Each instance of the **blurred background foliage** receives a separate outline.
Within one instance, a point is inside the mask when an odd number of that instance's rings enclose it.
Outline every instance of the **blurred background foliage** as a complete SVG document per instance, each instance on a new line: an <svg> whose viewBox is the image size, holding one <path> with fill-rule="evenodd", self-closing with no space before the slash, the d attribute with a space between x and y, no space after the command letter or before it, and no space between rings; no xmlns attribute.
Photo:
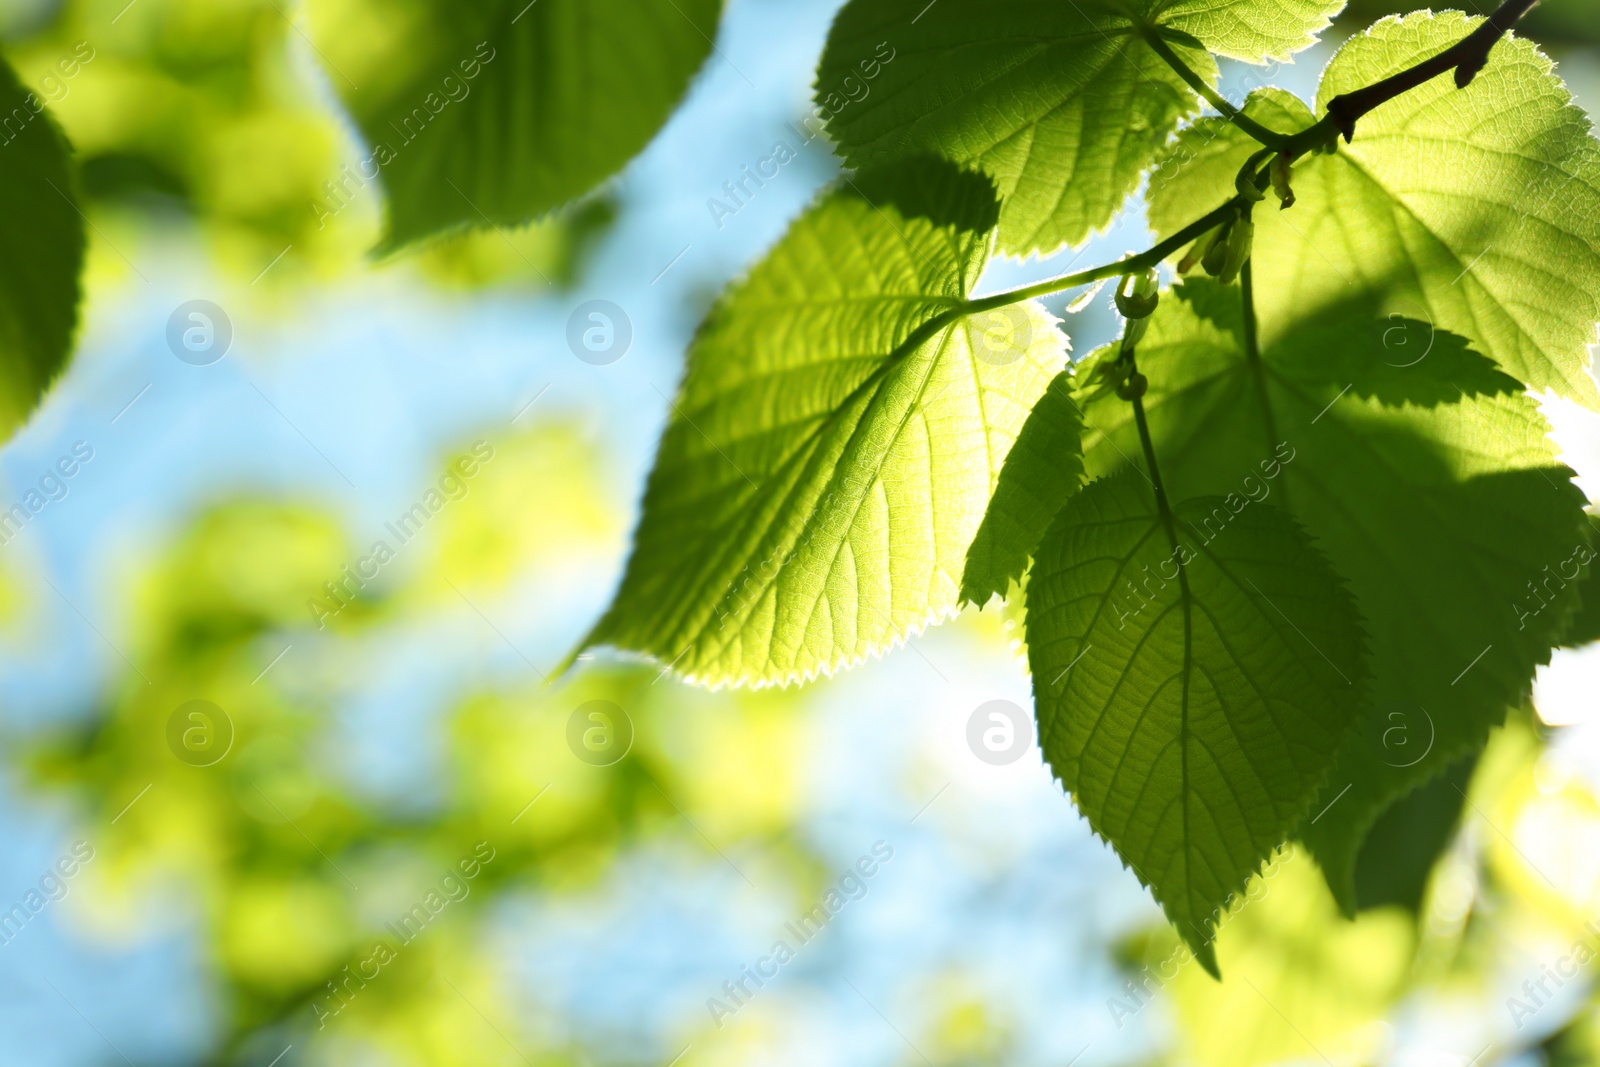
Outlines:
<svg viewBox="0 0 1600 1067"><path fill-rule="evenodd" d="M189 1037L133 1054L137 1063L509 1064L874 1062L955 1065L1076 1062L1216 1065L1594 1063L1600 1046L1593 966L1553 982L1549 970L1582 942L1600 949L1600 740L1533 707L1517 709L1478 764L1441 789L1443 857L1429 872L1395 845L1392 884L1371 887L1376 906L1344 921L1306 856L1287 849L1240 903L1220 938L1221 985L1184 960L1170 931L1032 761L1025 787L972 765L959 740L973 692L945 676L973 657L1023 696L1007 625L990 614L968 618L835 690L710 693L685 688L638 664L585 661L559 680L547 676L558 655L525 653L495 620L517 603L552 621L569 646L583 629L559 591L573 583L605 589L626 547L634 476L616 463L621 431L539 408L524 421L455 429L420 480L432 485L480 439L495 457L410 547L319 627L307 604L367 552L376 529L316 489L255 484L180 498L161 536L140 539L101 574L121 640L87 706L9 686L4 731L11 790L50 805L95 853L49 920L109 952L159 935L158 913L193 931L200 989L185 1001ZM314 313L319 289L374 274L397 278L405 300L550 300L618 262L598 258L617 227L648 212L622 183L529 227L449 237L399 261L374 262L383 198L371 183L329 214L333 185L360 152L334 79L381 87L388 23L363 20L361 5L254 0L33 0L0 7L6 55L49 102L78 153L93 231L90 312L140 297L139 266L178 241L257 315ZM874 837L850 807L893 812L901 889L869 892L881 937L838 931L837 945L718 1027L705 1008L786 923L809 909ZM419 724L351 714L360 678L446 645L445 630L495 651L427 696L443 712ZM0 569L0 630L14 674L36 651L33 619L53 595L15 554ZM1600 26L1595 0L1545 0L1527 25L1563 61L1592 72ZM576 759L565 738L574 708L593 699L627 709L635 740L622 762L599 768ZM196 699L226 710L232 742L213 764L190 765L168 743L175 710ZM37 1037L3 1062L115 1063L128 1059L90 1037L70 1047ZM395 780L361 763L353 733L378 730L416 748ZM598 954L611 987L649 980L662 1014L596 991L583 959ZM630 885L686 904L644 926L616 916ZM665 318L689 325L724 264L689 275ZM748 33L788 24L772 11L804 8L823 27L829 5L743 0ZM413 941L399 943L388 926L439 890L448 902ZM914 859L906 840L962 868L960 903L939 897L951 869ZM762 886L761 904L723 914L723 884ZM952 782L982 803L961 815L935 805ZM1092 350L1099 309L1069 324L1078 352ZM1356 0L1343 34L1396 6ZM2 897L18 900L36 875L11 864ZM33 989L11 949L0 948L0 975ZM870 760L856 758L864 720L880 733ZM99 997L73 1005L87 1021L110 1010ZM807 192L770 204L773 228ZM804 105L801 83L779 102L791 117ZM741 75L722 69L717 84L739 99ZM835 1038L795 1033L830 1019ZM397 949L372 977L375 945ZM1015 927L976 933L997 912Z"/></svg>

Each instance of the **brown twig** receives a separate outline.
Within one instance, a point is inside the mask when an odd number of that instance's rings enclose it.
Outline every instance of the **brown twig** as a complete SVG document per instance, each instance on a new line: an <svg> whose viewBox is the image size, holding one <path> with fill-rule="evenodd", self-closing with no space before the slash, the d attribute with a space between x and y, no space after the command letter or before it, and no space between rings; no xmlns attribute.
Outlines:
<svg viewBox="0 0 1600 1067"><path fill-rule="evenodd" d="M1370 86L1334 98L1328 105L1328 115L1348 143L1352 140L1357 120L1386 102L1450 70L1454 70L1457 88L1466 88L1486 64L1491 50L1504 34L1513 28L1539 0L1504 0L1500 7L1470 34L1451 47L1427 60Z"/></svg>

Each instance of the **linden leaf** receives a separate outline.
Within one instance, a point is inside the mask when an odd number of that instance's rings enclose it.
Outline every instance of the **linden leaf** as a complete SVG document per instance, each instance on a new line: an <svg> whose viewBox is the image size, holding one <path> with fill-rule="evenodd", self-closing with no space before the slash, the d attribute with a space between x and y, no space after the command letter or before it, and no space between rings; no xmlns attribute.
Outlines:
<svg viewBox="0 0 1600 1067"><path fill-rule="evenodd" d="M25 89L10 66L0 58L0 114L7 116L0 152L0 203L6 207L7 223L0 232L0 258L6 265L0 284L0 440L7 438L25 421L70 358L77 319L86 242L86 222L76 203L77 181L68 143L37 97Z"/></svg>
<svg viewBox="0 0 1600 1067"><path fill-rule="evenodd" d="M819 200L754 271L722 297L697 334L649 482L632 557L614 603L587 640L651 655L693 679L715 684L795 682L853 664L958 609L963 565L1007 456L1027 417L1065 360L1065 341L1049 315L1032 303L966 319L957 313L990 255L998 209L989 180L930 158L901 171L865 173Z"/></svg>
<svg viewBox="0 0 1600 1067"><path fill-rule="evenodd" d="M967 556L962 586L962 600L982 606L993 596L1004 594L1009 584L1022 578L1033 552L1068 498L1079 489L1082 479L1082 417L1072 396L1072 372L1062 371L1030 414L1003 466L995 494Z"/></svg>
<svg viewBox="0 0 1600 1067"><path fill-rule="evenodd" d="M929 151L961 164L980 166L994 178L1004 198L1000 243L1008 253L1049 252L1080 242L1110 221L1181 119L1197 110L1199 98L1141 36L1140 23L1145 21L1203 78L1214 84L1218 71L1209 51L1252 62L1287 57L1312 43L1343 0L1136 0L1127 4L1098 0L1053 4L1014 0L853 0L839 13L817 72L817 104L846 160L856 166Z"/></svg>
<svg viewBox="0 0 1600 1067"><path fill-rule="evenodd" d="M1528 693L1535 666L1547 661L1577 598L1573 585L1536 598L1528 588L1588 544L1584 499L1556 458L1546 422L1525 394L1469 394L1427 407L1358 395L1349 382L1330 380L1328 365L1364 360L1408 364L1423 393L1435 393L1451 364L1414 356L1426 336L1398 346L1389 321L1360 300L1287 332L1265 352L1258 376L1245 353L1239 290L1195 279L1162 300L1140 350L1140 365L1150 377L1149 422L1170 492L1217 493L1272 500L1294 513L1353 587L1371 638L1374 706L1365 728L1347 745L1303 834L1345 910L1355 911L1354 868L1357 850L1376 817L1396 799L1482 747L1490 729ZM1085 420L1099 431L1085 437L1086 466L1092 475L1120 470L1140 448L1125 403L1107 399L1087 406Z"/></svg>
<svg viewBox="0 0 1600 1067"><path fill-rule="evenodd" d="M583 195L617 172L651 140L676 107L713 46L722 0L537 0L495 0L475 5L434 0L363 0L346 22L321 35L332 67L328 74L353 114L369 146L359 170L368 179L379 175L388 193L388 223L381 249L390 250L451 229L521 224Z"/></svg>
<svg viewBox="0 0 1600 1067"><path fill-rule="evenodd" d="M1370 295L1381 314L1405 316L1460 335L1518 380L1600 409L1589 353L1600 317L1600 141L1546 58L1527 40L1508 38L1495 48L1488 64L1465 91L1448 78L1438 78L1379 107L1358 122L1354 141L1332 157L1308 156L1294 167L1295 206L1283 212L1266 205L1254 211L1258 310L1265 342L1285 336L1306 315ZM1152 183L1151 223L1165 236L1232 194L1234 175L1258 144L1212 118L1187 129L1165 156ZM1449 12L1437 15L1422 12L1381 22L1346 44L1326 68L1318 96L1320 110L1330 99L1432 56L1467 35L1480 20ZM1275 90L1254 94L1245 110L1286 134L1311 125L1311 112L1287 93Z"/></svg>
<svg viewBox="0 0 1600 1067"><path fill-rule="evenodd" d="M1230 900L1304 816L1365 704L1363 634L1354 602L1333 569L1289 517L1277 508L1235 496L1194 498L1175 506L1175 549L1142 471L1126 470L1092 482L1069 503L1044 539L1029 575L1027 632L1042 750L1086 817L1151 890L1180 934L1214 975L1212 932Z"/></svg>

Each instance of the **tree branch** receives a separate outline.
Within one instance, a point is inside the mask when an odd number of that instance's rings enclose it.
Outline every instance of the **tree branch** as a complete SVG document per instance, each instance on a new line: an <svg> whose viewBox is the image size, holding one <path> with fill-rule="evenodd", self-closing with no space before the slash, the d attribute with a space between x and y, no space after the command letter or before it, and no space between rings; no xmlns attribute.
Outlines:
<svg viewBox="0 0 1600 1067"><path fill-rule="evenodd" d="M1453 46L1427 60L1372 85L1334 98L1328 105L1328 116L1348 142L1352 140L1356 122L1372 110L1447 71L1454 70L1457 88L1466 88L1486 64L1491 50L1506 33L1536 4L1539 0L1504 0L1500 7L1471 33Z"/></svg>

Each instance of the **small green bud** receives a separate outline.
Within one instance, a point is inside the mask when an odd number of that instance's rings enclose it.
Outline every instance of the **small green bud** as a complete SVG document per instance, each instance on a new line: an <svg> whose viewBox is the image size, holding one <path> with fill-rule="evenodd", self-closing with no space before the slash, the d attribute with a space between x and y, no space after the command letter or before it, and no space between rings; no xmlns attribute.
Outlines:
<svg viewBox="0 0 1600 1067"><path fill-rule="evenodd" d="M1148 380L1142 373L1133 372L1126 381L1117 387L1117 394L1122 399L1130 401L1141 398L1147 393Z"/></svg>
<svg viewBox="0 0 1600 1067"><path fill-rule="evenodd" d="M1176 267L1177 272L1181 274L1187 274L1199 264L1210 239L1209 235L1199 238L1193 243L1178 263Z"/></svg>
<svg viewBox="0 0 1600 1067"><path fill-rule="evenodd" d="M1223 272L1230 235L1235 223L1231 220L1215 230L1202 257L1202 264L1207 274L1217 278Z"/></svg>
<svg viewBox="0 0 1600 1067"><path fill-rule="evenodd" d="M1123 276L1114 295L1115 304L1120 314L1129 320L1146 319L1153 313L1159 303L1160 295L1158 289L1155 270L1148 270L1140 274ZM1131 280L1133 284L1131 293L1127 291Z"/></svg>
<svg viewBox="0 0 1600 1067"><path fill-rule="evenodd" d="M1233 229L1226 247L1223 268L1219 275L1219 280L1224 284L1232 284L1237 278L1244 264L1250 257L1253 245L1254 227L1252 219L1246 216L1238 221Z"/></svg>

